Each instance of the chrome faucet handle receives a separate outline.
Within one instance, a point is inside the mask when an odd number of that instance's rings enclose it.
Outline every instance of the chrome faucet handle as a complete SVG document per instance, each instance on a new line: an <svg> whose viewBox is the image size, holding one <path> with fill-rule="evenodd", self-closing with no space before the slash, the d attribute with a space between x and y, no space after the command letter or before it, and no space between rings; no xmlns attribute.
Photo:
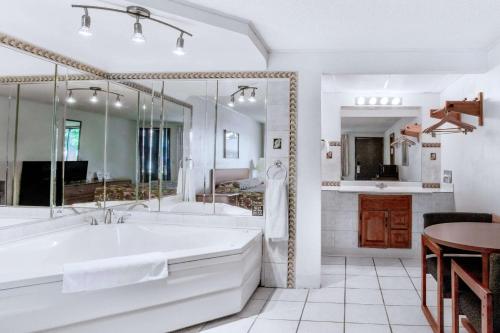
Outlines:
<svg viewBox="0 0 500 333"><path fill-rule="evenodd" d="M86 221L90 221L90 225L93 226L97 225L99 224L97 220L94 216L87 216L85 219Z"/></svg>
<svg viewBox="0 0 500 333"><path fill-rule="evenodd" d="M117 221L117 224L121 224L125 223L125 219L131 216L131 214L124 214L120 216Z"/></svg>

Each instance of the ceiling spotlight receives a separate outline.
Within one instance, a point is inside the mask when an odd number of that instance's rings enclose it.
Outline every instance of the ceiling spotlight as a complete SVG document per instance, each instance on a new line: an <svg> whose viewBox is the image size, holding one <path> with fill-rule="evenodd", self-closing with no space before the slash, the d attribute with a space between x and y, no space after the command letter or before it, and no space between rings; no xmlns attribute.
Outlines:
<svg viewBox="0 0 500 333"><path fill-rule="evenodd" d="M400 105L402 101L401 98L397 97L396 97L392 99L391 104L394 105Z"/></svg>
<svg viewBox="0 0 500 333"><path fill-rule="evenodd" d="M120 95L117 95L117 96L116 100L114 104L116 108L121 108L123 105L120 99Z"/></svg>
<svg viewBox="0 0 500 333"><path fill-rule="evenodd" d="M92 33L90 29L91 19L89 15L88 14L88 10L85 8L84 7L85 12L83 16L82 14L81 21L81 27L78 32L79 32L80 35L87 37L92 36Z"/></svg>
<svg viewBox="0 0 500 333"><path fill-rule="evenodd" d="M363 105L367 102L366 101L365 97L358 97L356 100L356 104L359 105Z"/></svg>
<svg viewBox="0 0 500 333"><path fill-rule="evenodd" d="M376 105L377 103L377 99L376 97L372 97L370 98L368 103L371 105Z"/></svg>
<svg viewBox="0 0 500 333"><path fill-rule="evenodd" d="M239 95L238 101L241 103L245 102L245 94L244 90L245 89L241 90L240 97Z"/></svg>
<svg viewBox="0 0 500 333"><path fill-rule="evenodd" d="M97 91L94 91L94 92L90 99L90 102L94 103L94 104L98 102Z"/></svg>
<svg viewBox="0 0 500 333"><path fill-rule="evenodd" d="M256 93L255 89L253 89L249 98L248 97L248 101L253 103L256 102L256 98L255 97Z"/></svg>
<svg viewBox="0 0 500 333"><path fill-rule="evenodd" d="M140 22L139 21L139 16L137 16L136 21L134 24L134 33L131 40L137 43L143 43L146 41L142 32L142 26Z"/></svg>
<svg viewBox="0 0 500 333"><path fill-rule="evenodd" d="M176 47L173 52L175 54L181 56L185 54L184 45L184 41L183 34L182 31L176 42Z"/></svg>
<svg viewBox="0 0 500 333"><path fill-rule="evenodd" d="M382 97L379 102L381 105L387 105L389 101L389 98L387 97Z"/></svg>
<svg viewBox="0 0 500 333"><path fill-rule="evenodd" d="M72 93L73 93L70 89L69 94L66 99L66 101L68 104L72 104L76 103L76 99L74 98Z"/></svg>
<svg viewBox="0 0 500 333"><path fill-rule="evenodd" d="M234 107L235 103L234 105L234 95L231 95L230 101L228 102L228 106L230 107Z"/></svg>

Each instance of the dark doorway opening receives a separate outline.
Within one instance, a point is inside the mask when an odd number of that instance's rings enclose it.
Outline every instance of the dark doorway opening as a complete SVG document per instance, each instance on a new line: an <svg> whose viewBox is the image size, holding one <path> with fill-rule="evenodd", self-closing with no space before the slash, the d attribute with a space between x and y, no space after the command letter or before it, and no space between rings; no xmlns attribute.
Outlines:
<svg viewBox="0 0 500 333"><path fill-rule="evenodd" d="M383 157L384 137L355 137L355 157L356 165L355 180L371 180L376 179L379 171L379 167L383 162Z"/></svg>

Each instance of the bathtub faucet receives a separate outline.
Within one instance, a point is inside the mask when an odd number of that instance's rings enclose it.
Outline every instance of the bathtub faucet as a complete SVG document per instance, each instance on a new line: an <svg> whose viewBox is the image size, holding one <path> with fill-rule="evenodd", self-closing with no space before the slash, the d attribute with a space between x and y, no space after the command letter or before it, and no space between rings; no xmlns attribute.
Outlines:
<svg viewBox="0 0 500 333"><path fill-rule="evenodd" d="M126 209L129 211L133 210L135 207L140 206L141 206L145 208L149 208L149 206L147 204L143 203L136 203L131 205Z"/></svg>
<svg viewBox="0 0 500 333"><path fill-rule="evenodd" d="M105 213L104 220L104 224L110 224L112 223L113 209L107 209Z"/></svg>

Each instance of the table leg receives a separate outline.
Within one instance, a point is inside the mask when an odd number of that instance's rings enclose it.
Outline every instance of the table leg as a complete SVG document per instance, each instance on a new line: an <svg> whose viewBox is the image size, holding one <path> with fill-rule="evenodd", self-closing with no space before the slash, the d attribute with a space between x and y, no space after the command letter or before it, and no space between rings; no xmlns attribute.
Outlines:
<svg viewBox="0 0 500 333"><path fill-rule="evenodd" d="M482 253L482 283L483 287L488 288L489 288L489 271L490 267L489 263L490 253L486 252L484 253Z"/></svg>

